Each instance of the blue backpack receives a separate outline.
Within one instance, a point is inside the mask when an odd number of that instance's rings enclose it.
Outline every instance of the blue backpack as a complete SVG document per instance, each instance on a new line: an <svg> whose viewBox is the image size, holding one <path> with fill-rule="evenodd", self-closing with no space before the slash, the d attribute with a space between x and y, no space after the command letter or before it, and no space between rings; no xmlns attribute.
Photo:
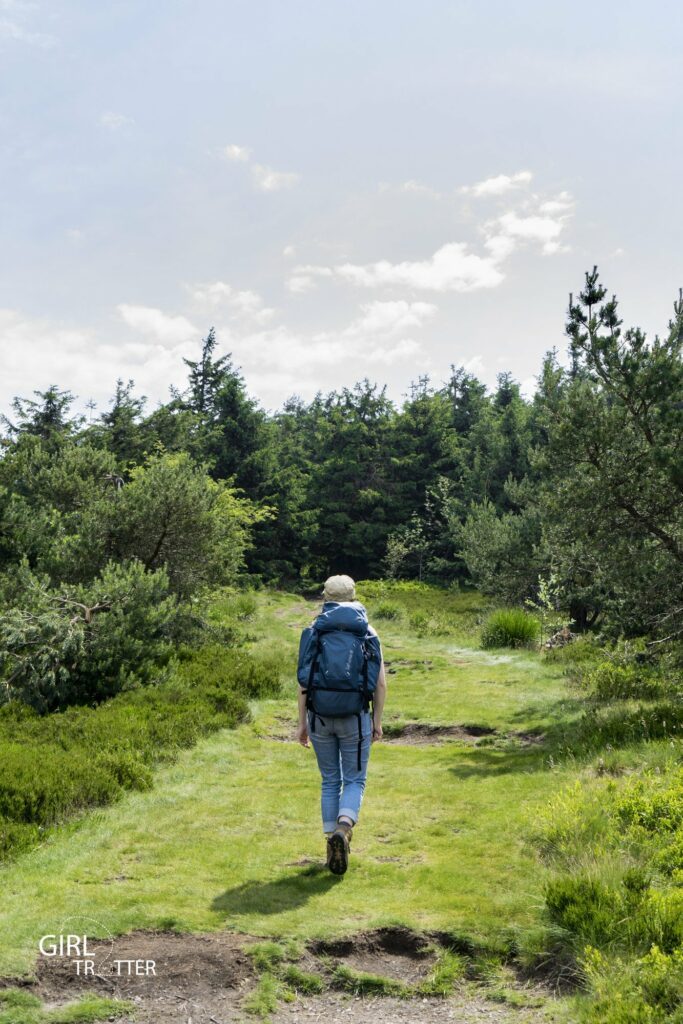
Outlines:
<svg viewBox="0 0 683 1024"><path fill-rule="evenodd" d="M312 713L311 730L315 731L316 717L324 724L323 716L357 716L359 735L358 761L360 766L362 732L361 713L368 710L377 684L381 663L381 646L377 635L370 632L366 610L359 601L347 602L324 602L322 611L312 625L303 630L300 642L297 675L299 684L306 692L306 706Z"/></svg>

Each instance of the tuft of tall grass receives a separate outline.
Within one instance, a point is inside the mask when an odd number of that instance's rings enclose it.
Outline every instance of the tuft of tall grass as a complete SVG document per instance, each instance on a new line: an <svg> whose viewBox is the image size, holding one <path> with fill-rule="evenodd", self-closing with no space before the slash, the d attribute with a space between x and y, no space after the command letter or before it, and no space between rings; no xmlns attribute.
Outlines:
<svg viewBox="0 0 683 1024"><path fill-rule="evenodd" d="M91 995L58 1007L46 1009L39 998L31 992L14 988L0 989L0 1024L92 1024L105 1020L112 1021L119 1017L129 1016L133 1009L133 1004L125 1001Z"/></svg>
<svg viewBox="0 0 683 1024"><path fill-rule="evenodd" d="M515 608L497 610L489 616L482 629L480 640L482 648L487 649L493 648L508 647L516 648L534 645L540 634L540 625L537 619L523 610Z"/></svg>
<svg viewBox="0 0 683 1024"><path fill-rule="evenodd" d="M402 617L402 609L400 605L394 602L388 601L381 601L374 606L371 611L371 618L381 620L395 621Z"/></svg>
<svg viewBox="0 0 683 1024"><path fill-rule="evenodd" d="M400 981L371 973L357 971L343 964L338 964L333 973L333 983L336 987L360 996L374 995L407 997L410 993L410 988Z"/></svg>

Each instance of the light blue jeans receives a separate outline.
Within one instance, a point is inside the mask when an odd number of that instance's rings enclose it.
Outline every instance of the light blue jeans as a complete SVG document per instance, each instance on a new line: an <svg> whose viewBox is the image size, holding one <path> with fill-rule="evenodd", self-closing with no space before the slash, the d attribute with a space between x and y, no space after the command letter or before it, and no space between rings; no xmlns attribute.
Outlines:
<svg viewBox="0 0 683 1024"><path fill-rule="evenodd" d="M362 732L360 770L358 766L358 751L359 739L358 720L355 715L339 717L323 716L324 724L317 715L313 728L312 713L308 711L308 733L315 752L322 779L321 804L323 830L326 834L335 830L339 816L346 816L355 824L358 819L364 791L372 737L372 714L368 712L361 713Z"/></svg>

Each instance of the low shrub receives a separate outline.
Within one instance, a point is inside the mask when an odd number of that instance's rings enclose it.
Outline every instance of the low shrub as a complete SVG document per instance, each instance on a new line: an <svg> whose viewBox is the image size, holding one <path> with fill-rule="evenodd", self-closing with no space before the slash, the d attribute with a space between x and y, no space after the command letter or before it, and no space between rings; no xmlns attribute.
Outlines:
<svg viewBox="0 0 683 1024"><path fill-rule="evenodd" d="M163 569L149 573L139 561L124 564L108 563L97 578L86 586L65 585L57 589L31 574L26 566L21 571L22 589L12 606L3 610L0 620L0 678L4 678L7 698L21 700L42 712L60 709L72 704L92 703L114 696L117 692L158 679L160 667L168 663L173 653L173 645L185 616L170 588L168 576Z"/></svg>
<svg viewBox="0 0 683 1024"><path fill-rule="evenodd" d="M386 620L390 621L402 618L402 608L398 604L388 601L383 601L374 606L371 613L371 618L381 620Z"/></svg>
<svg viewBox="0 0 683 1024"><path fill-rule="evenodd" d="M650 704L631 701L614 703L586 712L576 730L576 752L587 751L647 742L680 735L683 728L683 700L659 700Z"/></svg>
<svg viewBox="0 0 683 1024"><path fill-rule="evenodd" d="M604 661L591 670L584 674L582 681L590 696L599 702L608 702L618 700L635 699L652 700L665 694L671 690L671 682L646 667L635 665L621 665L612 661Z"/></svg>
<svg viewBox="0 0 683 1024"><path fill-rule="evenodd" d="M676 889L662 890L652 888L649 879L640 869L634 868L624 873L619 884L612 883L584 874L561 876L550 881L545 889L546 905L552 920L566 931L578 954L587 945L635 953L644 953L654 944L667 953L671 953L683 944L683 893Z"/></svg>
<svg viewBox="0 0 683 1024"><path fill-rule="evenodd" d="M257 651L252 654L217 646L182 650L174 674L156 686L143 687L123 693L95 707L75 706L43 716L16 699L0 707L0 860L31 848L51 827L86 808L106 804L118 798L126 790L148 788L152 783L152 771L157 765L174 759L178 751L218 728L231 728L249 718L248 700L280 694L285 665L279 652Z"/></svg>
<svg viewBox="0 0 683 1024"><path fill-rule="evenodd" d="M480 640L482 648L487 649L493 648L508 647L518 648L535 645L540 633L540 625L537 618L520 609L511 608L496 610L486 621L482 629Z"/></svg>
<svg viewBox="0 0 683 1024"><path fill-rule="evenodd" d="M579 1021L583 1024L680 1024L681 1018L680 1009L683 1002L683 951L678 950L666 955L656 944L645 955L633 960L607 956L594 947L587 947L582 960L583 973L590 985L592 998L581 1000Z"/></svg>
<svg viewBox="0 0 683 1024"><path fill-rule="evenodd" d="M220 601L221 620L229 622L233 620L237 622L244 622L253 618L256 612L258 605L255 594L251 591L242 591L228 592L226 596Z"/></svg>

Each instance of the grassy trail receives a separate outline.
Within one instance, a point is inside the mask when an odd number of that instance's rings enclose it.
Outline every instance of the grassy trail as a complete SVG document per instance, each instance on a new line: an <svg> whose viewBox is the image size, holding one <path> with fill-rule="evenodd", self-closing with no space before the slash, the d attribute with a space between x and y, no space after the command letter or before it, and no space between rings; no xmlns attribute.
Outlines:
<svg viewBox="0 0 683 1024"><path fill-rule="evenodd" d="M87 915L115 934L141 928L192 930L232 929L263 936L331 937L389 924L450 931L491 947L539 923L543 875L524 838L526 816L567 781L568 769L546 767L543 749L529 734L546 730L573 712L559 669L528 653L509 652L493 655L477 650L473 629L475 596L440 596L438 613L448 624L449 634L419 638L410 626L410 603L397 621L375 620L390 670L385 722L395 732L408 721L496 729L491 735L432 744L379 743L373 747L366 795L348 874L341 880L318 868L323 851L319 817L319 778L313 752L290 741L295 717L295 682L289 699L260 702L249 725L212 735L157 774L154 790L129 794L115 806L90 814L0 872L0 975L19 975L32 971L39 936L59 931L65 918ZM261 645L291 650L293 680L299 629L311 619L315 607L287 594L263 594L249 629Z"/></svg>

